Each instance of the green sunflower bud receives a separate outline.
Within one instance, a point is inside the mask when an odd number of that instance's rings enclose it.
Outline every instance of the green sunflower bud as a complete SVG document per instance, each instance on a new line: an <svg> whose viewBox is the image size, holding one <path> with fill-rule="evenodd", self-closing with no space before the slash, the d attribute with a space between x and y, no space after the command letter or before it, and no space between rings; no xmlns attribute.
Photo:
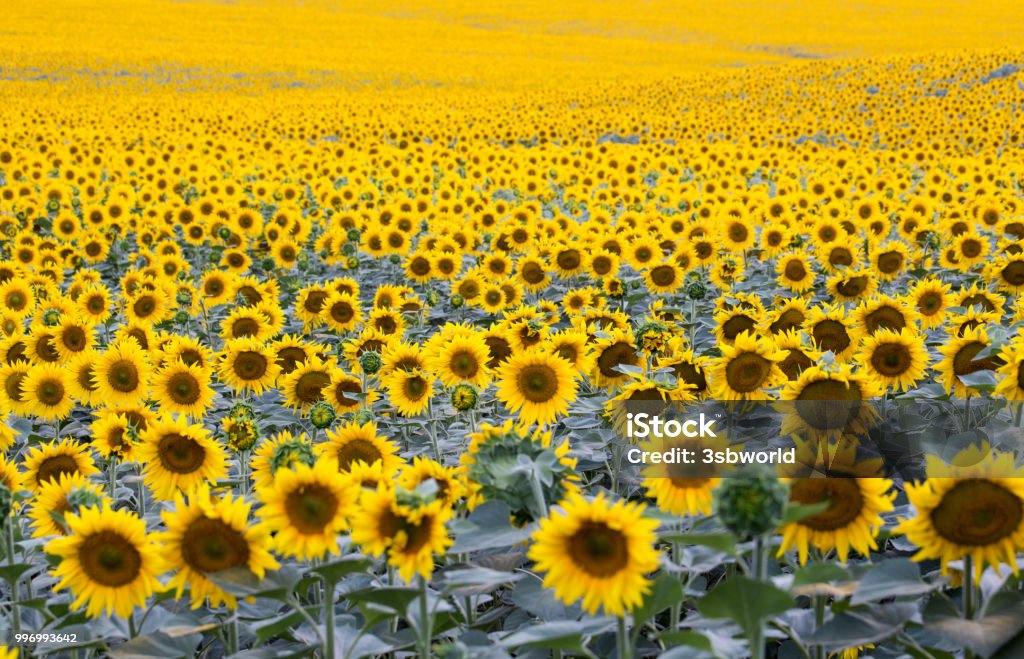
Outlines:
<svg viewBox="0 0 1024 659"><path fill-rule="evenodd" d="M458 411L468 411L474 409L478 403L479 395L475 387L471 385L463 383L456 386L451 393L451 402L454 408Z"/></svg>
<svg viewBox="0 0 1024 659"><path fill-rule="evenodd" d="M383 365L383 362L380 353L376 351L368 351L359 356L359 364L363 371L368 375L374 375L380 370Z"/></svg>
<svg viewBox="0 0 1024 659"><path fill-rule="evenodd" d="M358 411L353 415L352 422L356 425L364 425L373 421L375 416L368 410L364 409Z"/></svg>
<svg viewBox="0 0 1024 659"><path fill-rule="evenodd" d="M773 531L782 520L788 497L788 487L769 472L750 469L735 473L733 477L724 479L715 491L715 511L725 527L738 538L743 539L760 537Z"/></svg>
<svg viewBox="0 0 1024 659"><path fill-rule="evenodd" d="M325 429L330 427L336 418L337 414L333 405L329 401L322 400L315 403L310 410L310 419L313 426L319 429Z"/></svg>

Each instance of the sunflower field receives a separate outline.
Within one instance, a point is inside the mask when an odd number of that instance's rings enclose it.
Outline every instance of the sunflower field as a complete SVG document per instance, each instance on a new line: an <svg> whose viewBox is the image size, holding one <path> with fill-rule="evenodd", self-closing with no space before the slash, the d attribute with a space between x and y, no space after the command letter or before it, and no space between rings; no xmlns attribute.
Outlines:
<svg viewBox="0 0 1024 659"><path fill-rule="evenodd" d="M557 657L959 658L1024 656L1024 58L1024 16L1015 2L755 2L514 0L494 6L452 1L58 0L3 7L0 43L0 658ZM654 469L629 457L657 443L708 452L791 453L787 464ZM639 443L633 421L652 406L711 419L708 436L674 442L655 431Z"/></svg>

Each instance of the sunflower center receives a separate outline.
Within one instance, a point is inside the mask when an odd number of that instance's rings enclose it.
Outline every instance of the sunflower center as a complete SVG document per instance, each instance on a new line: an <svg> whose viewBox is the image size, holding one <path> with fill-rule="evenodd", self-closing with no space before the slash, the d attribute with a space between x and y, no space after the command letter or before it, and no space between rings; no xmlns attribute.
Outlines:
<svg viewBox="0 0 1024 659"><path fill-rule="evenodd" d="M254 318L240 318L232 324L231 330L233 338L238 338L256 336L259 332L259 324Z"/></svg>
<svg viewBox="0 0 1024 659"><path fill-rule="evenodd" d="M871 364L876 371L884 376L891 377L899 376L907 371L911 364L911 356L906 346L895 343L880 344L871 355Z"/></svg>
<svg viewBox="0 0 1024 659"><path fill-rule="evenodd" d="M969 258L977 257L981 253L982 249L981 243L975 239L966 239L962 245L961 251L963 255Z"/></svg>
<svg viewBox="0 0 1024 659"><path fill-rule="evenodd" d="M524 367L517 376L518 387L524 398L533 403L542 403L551 400L556 394L558 390L558 376L554 369L544 364L537 364Z"/></svg>
<svg viewBox="0 0 1024 659"><path fill-rule="evenodd" d="M404 385L404 393L410 400L417 401L421 399L427 392L428 388L426 379L419 375L415 375L406 379Z"/></svg>
<svg viewBox="0 0 1024 659"><path fill-rule="evenodd" d="M492 336L484 339L489 349L490 358L487 364L489 368L494 368L509 358L512 354L512 350L509 342L505 339L501 337Z"/></svg>
<svg viewBox="0 0 1024 659"><path fill-rule="evenodd" d="M575 249L571 249L560 252L557 257L556 260L559 267L564 270L574 270L580 266L581 260L579 251Z"/></svg>
<svg viewBox="0 0 1024 659"><path fill-rule="evenodd" d="M312 291L307 296L304 301L303 305L306 311L317 314L321 311L324 303L329 294L324 291Z"/></svg>
<svg viewBox="0 0 1024 659"><path fill-rule="evenodd" d="M826 478L807 478L795 480L791 485L790 496L792 500L804 505L829 502L829 506L824 511L798 521L802 525L818 531L830 531L845 528L859 516L863 507L863 497L856 478L828 477Z"/></svg>
<svg viewBox="0 0 1024 659"><path fill-rule="evenodd" d="M816 324L812 330L812 335L819 350L826 351L830 351L837 355L843 353L849 346L851 342L850 338L844 325L838 321L827 319Z"/></svg>
<svg viewBox="0 0 1024 659"><path fill-rule="evenodd" d="M885 274L893 274L899 271L903 264L903 255L897 251L889 251L879 255L876 261L878 270Z"/></svg>
<svg viewBox="0 0 1024 659"><path fill-rule="evenodd" d="M38 357L47 362L55 362L59 360L60 356L53 344L52 337L44 335L38 340L36 350Z"/></svg>
<svg viewBox="0 0 1024 659"><path fill-rule="evenodd" d="M167 393L176 404L187 405L193 404L199 400L201 392L199 383L190 372L181 372L172 375L167 384Z"/></svg>
<svg viewBox="0 0 1024 659"><path fill-rule="evenodd" d="M613 576L628 565L629 560L627 539L622 532L599 522L586 522L569 538L568 545L569 553L574 563L591 576L600 578Z"/></svg>
<svg viewBox="0 0 1024 659"><path fill-rule="evenodd" d="M806 277L807 273L806 268L802 262L798 260L790 260L787 264L784 270L785 277L792 281L801 281Z"/></svg>
<svg viewBox="0 0 1024 659"><path fill-rule="evenodd" d="M809 368L814 365L814 361L799 349L791 349L787 351L787 356L779 363L779 367L789 380L795 380L799 378L801 372Z"/></svg>
<svg viewBox="0 0 1024 659"><path fill-rule="evenodd" d="M415 276L424 276L430 273L430 264L429 260L423 257L415 257L409 265L410 270Z"/></svg>
<svg viewBox="0 0 1024 659"><path fill-rule="evenodd" d="M917 301L917 307L920 312L926 316L932 315L941 308L942 296L936 293L929 292L921 295Z"/></svg>
<svg viewBox="0 0 1024 659"><path fill-rule="evenodd" d="M307 361L308 357L303 349L296 347L286 347L278 351L276 362L281 368L283 374L287 374L292 372L297 368L298 364Z"/></svg>
<svg viewBox="0 0 1024 659"><path fill-rule="evenodd" d="M1001 274L1004 281L1012 286L1017 287L1024 286L1024 261L1014 261L1002 269Z"/></svg>
<svg viewBox="0 0 1024 659"><path fill-rule="evenodd" d="M49 406L53 406L58 404L64 400L65 389L62 383L56 380L48 380L41 383L36 392L38 400L43 404Z"/></svg>
<svg viewBox="0 0 1024 659"><path fill-rule="evenodd" d="M864 276L855 276L841 281L836 285L836 289L842 296L850 298L858 297L866 290L868 283L868 278Z"/></svg>
<svg viewBox="0 0 1024 659"><path fill-rule="evenodd" d="M1011 491L995 482L983 479L970 479L959 482L946 492L938 506L931 513L931 520L937 533L946 540L965 546L983 546L995 544L1016 532L1024 516L1024 508L1019 497Z"/></svg>
<svg viewBox="0 0 1024 659"><path fill-rule="evenodd" d="M156 307L155 301L149 296L144 296L133 303L133 310L138 317L144 318L152 314Z"/></svg>
<svg viewBox="0 0 1024 659"><path fill-rule="evenodd" d="M522 267L520 273L523 280L532 285L538 284L544 281L545 277L545 274L542 267L537 262L529 262Z"/></svg>
<svg viewBox="0 0 1024 659"><path fill-rule="evenodd" d="M89 297L85 305L89 312L96 314L102 313L105 309L105 299L99 295L94 295Z"/></svg>
<svg viewBox="0 0 1024 659"><path fill-rule="evenodd" d="M236 358L234 364L234 371L242 380L256 380L262 378L266 371L268 364L266 357L260 353L255 351L242 351Z"/></svg>
<svg viewBox="0 0 1024 659"><path fill-rule="evenodd" d="M337 449L336 453L339 466L341 471L348 471L354 461L362 461L371 466L374 462L384 459L378 447L372 441L362 438L357 438L349 441Z"/></svg>
<svg viewBox="0 0 1024 659"><path fill-rule="evenodd" d="M195 439L175 433L171 433L160 439L158 446L158 455L163 466L166 470L178 474L190 474L201 468L205 461L206 451Z"/></svg>
<svg viewBox="0 0 1024 659"><path fill-rule="evenodd" d="M774 334L782 333L792 329L799 328L803 323L805 319L803 313L797 309L790 308L785 311L769 326L769 330Z"/></svg>
<svg viewBox="0 0 1024 659"><path fill-rule="evenodd" d="M880 329L889 329L898 331L902 329L906 326L906 321L904 316L898 309L887 306L883 306L873 311L865 316L865 325L869 332L873 333Z"/></svg>
<svg viewBox="0 0 1024 659"><path fill-rule="evenodd" d="M450 362L450 369L459 379L468 379L474 377L479 369L479 365L474 355L468 351L458 351L452 355Z"/></svg>
<svg viewBox="0 0 1024 659"><path fill-rule="evenodd" d="M730 225L729 234L730 239L734 242L742 242L746 240L749 234L748 229L742 223L734 223Z"/></svg>
<svg viewBox="0 0 1024 659"><path fill-rule="evenodd" d="M71 455L61 454L49 457L43 460L40 464L36 473L36 482L40 485L46 482L58 480L61 475L72 475L79 472L79 466L76 460Z"/></svg>
<svg viewBox="0 0 1024 659"><path fill-rule="evenodd" d="M621 378L622 374L612 369L623 364L630 365L634 365L638 363L638 357L633 346L626 342L620 341L609 346L603 350L597 360L599 371L604 377L611 378Z"/></svg>
<svg viewBox="0 0 1024 659"><path fill-rule="evenodd" d="M307 484L288 494L285 500L284 506L291 525L301 533L311 535L322 533L325 527L335 518L339 504L338 500L332 491L323 486L315 484Z"/></svg>
<svg viewBox="0 0 1024 659"><path fill-rule="evenodd" d="M186 564L193 569L205 573L223 570L248 564L249 546L244 535L221 520L202 517L192 522L183 535L181 544L183 557Z"/></svg>
<svg viewBox="0 0 1024 659"><path fill-rule="evenodd" d="M862 401L859 387L854 383L849 384L831 379L823 379L808 383L800 392L795 403L795 408L802 420L812 427L819 430L832 430L845 428L859 415Z"/></svg>
<svg viewBox="0 0 1024 659"><path fill-rule="evenodd" d="M78 557L83 570L90 580L103 586L114 588L124 586L132 582L139 576L142 566L142 556L133 543L122 535L112 531L104 531L90 535L84 540L78 549Z"/></svg>
<svg viewBox="0 0 1024 659"><path fill-rule="evenodd" d="M735 340L736 336L745 331L752 331L757 322L752 318L744 314L739 314L728 319L722 326L722 332L724 337L731 342Z"/></svg>
<svg viewBox="0 0 1024 659"><path fill-rule="evenodd" d="M668 265L661 265L652 269L650 273L651 280L658 286L672 286L676 281L676 272L674 268Z"/></svg>
<svg viewBox="0 0 1024 659"><path fill-rule="evenodd" d="M330 309L330 315L333 320L340 324L345 324L351 321L354 316L353 306L346 301L340 301L332 305Z"/></svg>
<svg viewBox="0 0 1024 659"><path fill-rule="evenodd" d="M107 379L111 387L117 391L125 393L134 392L139 386L139 374L136 365L131 361L124 359L119 359L110 367Z"/></svg>
<svg viewBox="0 0 1024 659"><path fill-rule="evenodd" d="M735 391L742 393L747 393L758 390L771 372L772 363L767 359L756 353L750 352L744 352L731 359L726 367L726 379L729 386Z"/></svg>
<svg viewBox="0 0 1024 659"><path fill-rule="evenodd" d="M63 332L61 337L63 345L67 348L75 352L80 351L86 346L86 333L81 327L71 326Z"/></svg>
<svg viewBox="0 0 1024 659"><path fill-rule="evenodd" d="M953 368L955 375L960 376L969 374L984 370L993 370L1002 364L1002 360L997 358L987 358L976 360L973 358L987 345L983 342L979 341L973 341L964 345L958 350L953 359Z"/></svg>
<svg viewBox="0 0 1024 659"><path fill-rule="evenodd" d="M302 374L298 380L295 387L295 396L301 402L307 404L311 404L323 399L322 390L331 383L328 374L318 371Z"/></svg>

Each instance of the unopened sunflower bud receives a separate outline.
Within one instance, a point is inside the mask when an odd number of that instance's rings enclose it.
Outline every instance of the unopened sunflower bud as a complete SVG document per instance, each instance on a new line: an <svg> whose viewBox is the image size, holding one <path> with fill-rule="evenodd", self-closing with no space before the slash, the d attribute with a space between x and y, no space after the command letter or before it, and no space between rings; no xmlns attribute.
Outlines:
<svg viewBox="0 0 1024 659"><path fill-rule="evenodd" d="M383 362L380 353L376 351L367 351L359 356L359 364L363 371L368 375L374 375L380 370L383 365Z"/></svg>
<svg viewBox="0 0 1024 659"><path fill-rule="evenodd" d="M349 256L346 260L345 267L346 265L346 269L352 270L353 269L357 269L359 265L359 261L357 257L353 256Z"/></svg>
<svg viewBox="0 0 1024 659"><path fill-rule="evenodd" d="M363 409L358 411L353 415L352 422L355 425L364 425L373 421L375 416L368 410Z"/></svg>
<svg viewBox="0 0 1024 659"><path fill-rule="evenodd" d="M313 426L319 429L325 429L330 427L336 418L337 414L333 405L329 401L322 400L317 402L311 407L310 414L310 419Z"/></svg>
<svg viewBox="0 0 1024 659"><path fill-rule="evenodd" d="M429 290L425 295L425 300L428 306L436 306L439 302L439 297L438 293L434 290Z"/></svg>
<svg viewBox="0 0 1024 659"><path fill-rule="evenodd" d="M61 320L61 316L60 312L54 309L50 309L45 312L43 316L43 322L46 327L53 327L59 325Z"/></svg>
<svg viewBox="0 0 1024 659"><path fill-rule="evenodd" d="M465 298L460 294L456 293L451 296L451 303L453 307L457 308L462 307L465 303Z"/></svg>
<svg viewBox="0 0 1024 659"><path fill-rule="evenodd" d="M316 458L309 444L299 439L293 438L280 443L275 449L269 460L271 474L282 468L292 468L300 463L308 466L314 466Z"/></svg>
<svg viewBox="0 0 1024 659"><path fill-rule="evenodd" d="M744 539L760 537L774 530L782 520L788 496L787 486L769 473L762 470L746 470L722 481L715 491L715 511L725 527L740 539Z"/></svg>
<svg viewBox="0 0 1024 659"><path fill-rule="evenodd" d="M706 287L703 281L698 279L693 279L686 285L685 292L688 298L696 301L703 300L705 297L707 292Z"/></svg>
<svg viewBox="0 0 1024 659"><path fill-rule="evenodd" d="M179 290L176 295L176 302L179 306L186 307L190 306L192 303L192 295L189 291L185 290Z"/></svg>
<svg viewBox="0 0 1024 659"><path fill-rule="evenodd" d="M189 321L190 315L185 310L180 310L175 313L174 319L174 323L178 325L184 325Z"/></svg>
<svg viewBox="0 0 1024 659"><path fill-rule="evenodd" d="M451 402L454 408L458 411L468 411L473 409L478 405L479 395L475 387L465 383L463 383L456 386L451 393Z"/></svg>
<svg viewBox="0 0 1024 659"><path fill-rule="evenodd" d="M360 230L352 228L347 231L346 235L346 239L350 242L354 243L358 243L361 237Z"/></svg>

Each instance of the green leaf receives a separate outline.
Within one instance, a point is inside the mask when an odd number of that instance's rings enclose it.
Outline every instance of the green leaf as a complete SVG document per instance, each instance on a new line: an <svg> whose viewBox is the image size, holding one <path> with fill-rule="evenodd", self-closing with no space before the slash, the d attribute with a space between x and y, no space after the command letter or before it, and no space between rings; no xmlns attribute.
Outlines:
<svg viewBox="0 0 1024 659"><path fill-rule="evenodd" d="M741 576L728 579L714 589L697 604L697 609L707 618L728 618L737 623L748 638L752 637L766 619L783 613L793 606L794 600L789 594L768 583Z"/></svg>
<svg viewBox="0 0 1024 659"><path fill-rule="evenodd" d="M24 573L33 568L32 564L17 563L12 565L4 565L0 566L0 578L7 582L9 584L11 584L18 580Z"/></svg>
<svg viewBox="0 0 1024 659"><path fill-rule="evenodd" d="M547 622L529 625L502 638L499 642L505 648L522 648L537 647L571 652L591 656L585 646L585 639L590 636L608 631L614 627L615 623L614 619L603 617L574 621L565 621Z"/></svg>
<svg viewBox="0 0 1024 659"><path fill-rule="evenodd" d="M633 613L635 624L639 625L653 618L662 611L683 601L685 595L679 579L667 573L663 572L655 579L651 590L644 599L641 605Z"/></svg>
<svg viewBox="0 0 1024 659"><path fill-rule="evenodd" d="M804 640L815 645L824 645L830 652L876 642L889 637L899 632L906 622L910 621L918 615L918 605L912 602L898 602L861 610L841 612L827 621Z"/></svg>
<svg viewBox="0 0 1024 659"><path fill-rule="evenodd" d="M195 656L195 651L202 638L199 634L177 637L173 637L158 631L136 637L115 649L110 651L110 656L116 659L168 659L189 658Z"/></svg>
<svg viewBox="0 0 1024 659"><path fill-rule="evenodd" d="M662 540L690 546L696 545L708 547L714 550L732 555L737 555L736 538L731 534L726 532L718 533L712 533L689 533L673 534L662 536Z"/></svg>
<svg viewBox="0 0 1024 659"><path fill-rule="evenodd" d="M504 585L518 581L526 576L520 572L508 572L482 567L470 567L448 570L443 574L442 581L447 593L462 596L480 594L490 592Z"/></svg>
<svg viewBox="0 0 1024 659"><path fill-rule="evenodd" d="M300 579L299 573L292 566L284 566L279 570L267 572L262 580L246 568L242 567L233 568L209 574L208 578L225 591L238 597L263 597L276 600L285 601Z"/></svg>
<svg viewBox="0 0 1024 659"><path fill-rule="evenodd" d="M852 597L850 603L854 606L891 597L908 597L920 595L934 590L937 586L926 583L921 579L918 566L907 558L892 558L880 563L863 577Z"/></svg>
<svg viewBox="0 0 1024 659"><path fill-rule="evenodd" d="M455 541L448 554L465 553L496 548L513 546L529 538L535 528L531 526L516 528L510 522L511 511L504 503L489 501L476 508L466 519L454 522L451 526L455 536Z"/></svg>
<svg viewBox="0 0 1024 659"><path fill-rule="evenodd" d="M964 620L961 616L930 612L926 609L923 621L927 629L949 643L967 647L982 657L989 657L1010 643L1024 626L1024 601L1019 601L1014 605L978 619Z"/></svg>
<svg viewBox="0 0 1024 659"><path fill-rule="evenodd" d="M783 517L782 524L798 522L809 517L816 515L824 511L831 505L831 501L823 501L812 504L799 504L791 502L787 503L785 512Z"/></svg>
<svg viewBox="0 0 1024 659"><path fill-rule="evenodd" d="M833 582L843 582L851 579L849 572L838 564L827 562L812 562L802 567L794 573L793 586Z"/></svg>
<svg viewBox="0 0 1024 659"><path fill-rule="evenodd" d="M284 614L266 620L262 620L252 625L252 630L256 632L257 637L260 644L264 643L273 638L283 636L287 638L291 638L291 634L286 634L290 629L301 624L304 619L300 612L296 610L292 610Z"/></svg>
<svg viewBox="0 0 1024 659"><path fill-rule="evenodd" d="M318 574L328 583L334 584L348 574L365 571L374 562L370 559L363 556L350 556L338 560L322 564L312 568L310 571Z"/></svg>

